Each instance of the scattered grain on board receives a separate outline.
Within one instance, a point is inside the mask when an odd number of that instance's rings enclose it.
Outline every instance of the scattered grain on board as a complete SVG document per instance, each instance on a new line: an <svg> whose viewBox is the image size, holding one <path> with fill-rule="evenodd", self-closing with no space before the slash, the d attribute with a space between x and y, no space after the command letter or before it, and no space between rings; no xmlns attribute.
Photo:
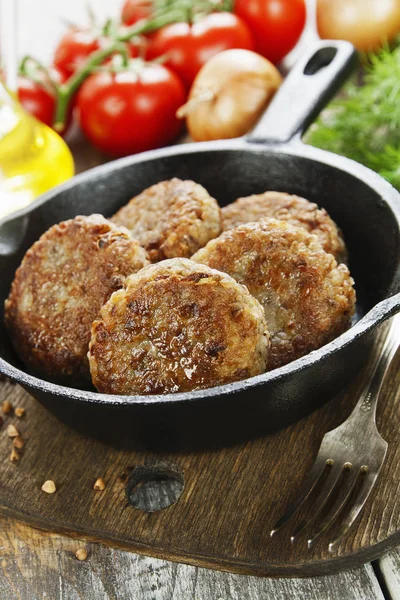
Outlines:
<svg viewBox="0 0 400 600"><path fill-rule="evenodd" d="M18 449L20 449L24 447L25 443L22 437L20 436L16 436L18 437L14 437L13 442L13 446Z"/></svg>
<svg viewBox="0 0 400 600"><path fill-rule="evenodd" d="M11 451L10 458L11 462L15 462L19 461L20 457L20 456L17 450L13 447Z"/></svg>
<svg viewBox="0 0 400 600"><path fill-rule="evenodd" d="M44 493L52 494L56 492L56 486L53 480L47 480L42 486L42 491L46 492Z"/></svg>
<svg viewBox="0 0 400 600"><path fill-rule="evenodd" d="M84 548L79 548L75 553L76 558L80 561L83 561L87 559L88 554L86 549Z"/></svg>
<svg viewBox="0 0 400 600"><path fill-rule="evenodd" d="M104 480L102 478L98 478L94 484L93 489L97 491L102 491L106 488Z"/></svg>
<svg viewBox="0 0 400 600"><path fill-rule="evenodd" d="M9 424L7 428L7 433L8 437L13 438L19 436L19 432L16 427L12 424Z"/></svg>
<svg viewBox="0 0 400 600"><path fill-rule="evenodd" d="M1 409L4 414L6 414L10 413L13 409L12 403L7 400L4 400L1 405Z"/></svg>

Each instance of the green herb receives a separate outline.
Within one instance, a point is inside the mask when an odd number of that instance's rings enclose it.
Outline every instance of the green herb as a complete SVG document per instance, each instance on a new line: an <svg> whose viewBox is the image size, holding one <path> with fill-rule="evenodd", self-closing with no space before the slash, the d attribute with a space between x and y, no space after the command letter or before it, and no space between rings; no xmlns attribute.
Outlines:
<svg viewBox="0 0 400 600"><path fill-rule="evenodd" d="M343 94L333 100L317 121L310 129L306 136L307 143L351 158L375 170L400 190L400 46L391 51L387 49L381 50L378 54L371 56L365 72L363 85L359 87L355 78L346 86Z"/></svg>

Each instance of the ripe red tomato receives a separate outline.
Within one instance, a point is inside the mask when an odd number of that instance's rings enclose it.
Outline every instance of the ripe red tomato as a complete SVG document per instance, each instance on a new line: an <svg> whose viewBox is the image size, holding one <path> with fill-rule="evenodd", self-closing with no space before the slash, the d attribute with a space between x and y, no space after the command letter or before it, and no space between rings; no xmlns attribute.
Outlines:
<svg viewBox="0 0 400 600"><path fill-rule="evenodd" d="M296 45L304 27L306 19L306 9L304 0L235 0L235 13L245 21L253 33L256 45L256 51L261 54L272 62L277 63Z"/></svg>
<svg viewBox="0 0 400 600"><path fill-rule="evenodd" d="M181 130L182 124L176 117L176 110L186 101L186 96L184 86L177 76L163 65L145 63L139 73L129 70L113 73L104 72L93 74L83 84L77 96L77 112L81 127L87 138L100 150L112 156L123 156L163 146L174 140Z"/></svg>
<svg viewBox="0 0 400 600"><path fill-rule="evenodd" d="M124 4L122 9L121 18L122 22L128 25L132 25L142 19L151 17L153 11L153 7L152 0L126 0Z"/></svg>
<svg viewBox="0 0 400 600"><path fill-rule="evenodd" d="M94 32L89 29L70 28L65 34L60 41L55 51L53 63L67 77L71 76L87 59L89 55L97 50L101 47L100 39L96 36Z"/></svg>
<svg viewBox="0 0 400 600"><path fill-rule="evenodd" d="M56 104L56 95L52 88L50 83L45 81L45 75L38 71L37 75L42 81L35 81L29 77L20 75L18 78L18 86L17 93L19 101L25 110L50 127L53 127ZM63 83L65 79L62 73L61 73L53 67L50 70L51 77L59 84ZM65 134L71 122L72 110L71 108L66 126L61 133Z"/></svg>
<svg viewBox="0 0 400 600"><path fill-rule="evenodd" d="M18 98L25 110L50 127L52 127L55 108L55 95L49 89L25 76L18 76Z"/></svg>
<svg viewBox="0 0 400 600"><path fill-rule="evenodd" d="M166 54L166 60L165 64L175 71L189 88L202 66L211 58L223 50L238 48L254 50L254 42L250 31L246 24L236 15L228 12L216 12L208 15L191 25L183 22L171 24L160 29L150 36L147 56L150 60Z"/></svg>

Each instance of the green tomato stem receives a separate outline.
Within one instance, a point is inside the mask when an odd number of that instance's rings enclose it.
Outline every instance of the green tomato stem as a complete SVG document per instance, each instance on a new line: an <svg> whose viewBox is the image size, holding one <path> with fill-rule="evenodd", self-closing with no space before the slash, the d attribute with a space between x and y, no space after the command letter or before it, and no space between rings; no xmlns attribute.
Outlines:
<svg viewBox="0 0 400 600"><path fill-rule="evenodd" d="M57 102L53 126L56 131L62 131L64 127L69 104L73 96L91 72L93 68L98 66L115 51L119 49L119 42L115 42L104 48L99 50L91 55L89 59L84 64L68 81L67 83L60 86L57 91Z"/></svg>
<svg viewBox="0 0 400 600"><path fill-rule="evenodd" d="M163 12L157 13L153 19L143 19L139 21L134 25L124 31L124 33L120 34L117 39L121 42L125 42L130 41L133 37L155 31L169 24L185 20L185 13L182 9L170 10L167 9Z"/></svg>
<svg viewBox="0 0 400 600"><path fill-rule="evenodd" d="M19 70L19 74L23 75L27 77L46 88L51 87L51 91L56 92L60 84L52 77L48 68L42 63L37 59L30 55L25 55L20 63ZM37 75L37 73L42 73L46 76L44 80L40 79Z"/></svg>
<svg viewBox="0 0 400 600"><path fill-rule="evenodd" d="M48 68L35 58L30 55L25 55L21 61L19 66L18 73L23 76L34 82L51 94L57 98L58 91L60 84L52 77ZM41 76L42 73L44 77Z"/></svg>

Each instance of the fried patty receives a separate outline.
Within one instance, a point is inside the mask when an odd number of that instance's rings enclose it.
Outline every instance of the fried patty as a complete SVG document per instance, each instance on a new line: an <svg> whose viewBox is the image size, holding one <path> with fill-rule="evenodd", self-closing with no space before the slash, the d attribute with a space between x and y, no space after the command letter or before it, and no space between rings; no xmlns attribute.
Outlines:
<svg viewBox="0 0 400 600"><path fill-rule="evenodd" d="M223 230L227 231L245 223L258 221L263 218L273 218L286 221L295 226L300 227L317 236L325 251L333 254L338 263L347 262L348 255L342 233L325 209L320 209L316 204L298 196L280 192L271 191L261 194L240 198L222 209Z"/></svg>
<svg viewBox="0 0 400 600"><path fill-rule="evenodd" d="M144 249L132 239L128 231L113 224L100 215L80 216L53 226L29 249L16 273L9 296L5 303L5 320L12 342L23 361L38 374L67 383L76 384L91 380L87 356L92 322L99 316L100 309L114 291L122 286L126 277L149 263Z"/></svg>
<svg viewBox="0 0 400 600"><path fill-rule="evenodd" d="M271 336L271 346L268 364L270 368L276 368L319 348L339 335L349 327L355 304L355 292L348 268L343 264L337 265L333 255L324 251L317 237L284 221L272 219L263 219L257 222L249 223L223 233L218 239L209 242L207 246L196 253L191 259L229 274L240 283L245 285L253 296L258 299L265 311L266 319Z"/></svg>
<svg viewBox="0 0 400 600"><path fill-rule="evenodd" d="M145 190L123 207L112 217L112 221L129 229L132 235L148 252L152 262L157 262L165 259L177 257L184 257L188 258L210 240L218 236L221 231L221 216L220 209L215 199L210 196L203 186L189 180L185 181L175 178L170 180L161 182Z"/></svg>
<svg viewBox="0 0 400 600"><path fill-rule="evenodd" d="M161 394L189 391L223 384L262 373L266 368L269 339L263 309L244 287L227 275L186 259L170 259L148 267L126 279L125 288L114 293L101 310L101 318L93 323L89 354L90 367L93 383L100 392L115 394Z"/></svg>

